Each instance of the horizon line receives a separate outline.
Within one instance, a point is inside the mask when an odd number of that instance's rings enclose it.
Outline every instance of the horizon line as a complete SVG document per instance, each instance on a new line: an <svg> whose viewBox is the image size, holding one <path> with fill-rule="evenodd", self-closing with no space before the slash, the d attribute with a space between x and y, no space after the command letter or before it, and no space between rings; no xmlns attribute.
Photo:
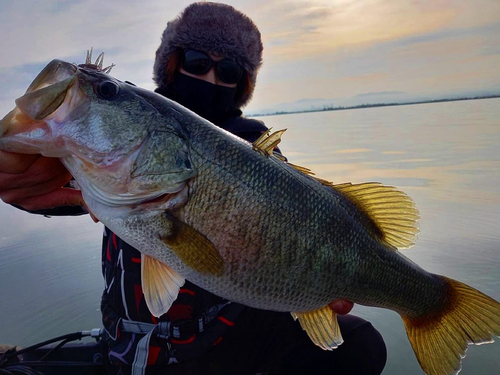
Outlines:
<svg viewBox="0 0 500 375"><path fill-rule="evenodd" d="M408 105L427 104L456 101L475 100L498 98L500 98L500 93L499 94L475 96L473 97L444 98L429 100L427 100L404 102L376 103L373 104L367 103L351 106L326 106L322 108L287 111L280 111L268 113L253 113L245 114L245 116L257 117L277 115L282 115L302 113L345 110L379 107L396 106Z"/></svg>

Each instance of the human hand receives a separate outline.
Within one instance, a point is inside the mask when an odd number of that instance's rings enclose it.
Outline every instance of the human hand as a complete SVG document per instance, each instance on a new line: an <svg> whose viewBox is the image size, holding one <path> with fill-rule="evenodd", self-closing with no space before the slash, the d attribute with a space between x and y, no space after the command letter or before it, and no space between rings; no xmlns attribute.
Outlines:
<svg viewBox="0 0 500 375"><path fill-rule="evenodd" d="M40 155L32 155L11 153L0 150L0 197L5 203L18 205L27 210L37 210L48 209L61 206L84 206L84 202L80 191L75 189L67 188L62 188L72 179L71 175L61 163L59 159L44 157Z"/></svg>
<svg viewBox="0 0 500 375"><path fill-rule="evenodd" d="M349 313L352 309L354 305L354 303L353 302L341 299L339 299L331 302L328 306L336 313L340 315L344 315Z"/></svg>

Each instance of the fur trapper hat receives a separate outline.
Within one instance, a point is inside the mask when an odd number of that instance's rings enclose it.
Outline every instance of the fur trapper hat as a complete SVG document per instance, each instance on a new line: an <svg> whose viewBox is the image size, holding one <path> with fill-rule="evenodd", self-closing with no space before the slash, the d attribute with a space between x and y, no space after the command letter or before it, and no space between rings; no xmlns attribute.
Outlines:
<svg viewBox="0 0 500 375"><path fill-rule="evenodd" d="M156 56L153 73L153 78L160 89L166 87L166 67L173 53L179 49L191 49L218 54L233 59L242 66L249 76L252 86L241 98L236 98L237 109L244 106L251 98L255 84L257 73L262 63L262 53L263 49L260 32L251 19L231 6L219 3L204 2L190 4L179 17L168 23L163 33L161 44L156 52Z"/></svg>

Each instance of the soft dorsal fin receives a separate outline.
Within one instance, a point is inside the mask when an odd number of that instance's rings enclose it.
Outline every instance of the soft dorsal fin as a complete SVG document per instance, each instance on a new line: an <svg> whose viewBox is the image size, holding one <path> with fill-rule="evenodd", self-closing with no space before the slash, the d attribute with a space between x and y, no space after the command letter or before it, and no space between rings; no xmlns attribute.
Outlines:
<svg viewBox="0 0 500 375"><path fill-rule="evenodd" d="M310 176L314 176L315 175L309 168L303 167L295 164L289 163L291 162L286 162L286 164L299 171L300 172Z"/></svg>
<svg viewBox="0 0 500 375"><path fill-rule="evenodd" d="M417 221L419 218L419 213L412 199L405 194L394 187L372 182L370 183L353 184L349 183L337 185L332 185L332 187L345 196L352 202L370 218L381 232L381 239L388 244L397 248L407 248L413 246L419 231Z"/></svg>
<svg viewBox="0 0 500 375"><path fill-rule="evenodd" d="M285 163L291 167L315 179L324 185L333 188L345 196L370 218L380 231L380 239L392 247L399 249L412 247L415 243L416 237L419 231L418 226L419 213L412 199L394 187L380 184L375 182L356 184L347 183L335 185L329 181L316 177L310 169L287 162ZM270 129L258 138L253 144L253 149L265 156L271 156L275 147L280 143L282 134L287 130L285 129L270 134Z"/></svg>
<svg viewBox="0 0 500 375"><path fill-rule="evenodd" d="M143 292L147 306L153 315L157 317L161 316L169 310L173 302L177 297L179 289L184 283L185 279L167 265L148 255L141 254L141 271Z"/></svg>

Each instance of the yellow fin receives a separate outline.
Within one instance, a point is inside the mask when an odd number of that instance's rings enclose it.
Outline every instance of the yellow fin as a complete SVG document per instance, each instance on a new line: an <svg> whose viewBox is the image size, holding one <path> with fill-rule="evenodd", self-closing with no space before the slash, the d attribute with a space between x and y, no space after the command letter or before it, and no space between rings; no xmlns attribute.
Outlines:
<svg viewBox="0 0 500 375"><path fill-rule="evenodd" d="M265 156L269 156L273 154L273 151L281 141L281 136L287 129L280 130L270 134L271 128L265 132L254 142L252 146L254 150Z"/></svg>
<svg viewBox="0 0 500 375"><path fill-rule="evenodd" d="M332 182L325 180L315 176L315 173L310 169L306 167L300 166L286 161L286 164L290 166L300 172L304 174L309 176L318 181L322 184L328 186L334 186ZM340 185L338 186L351 185L349 184L342 184L344 185Z"/></svg>
<svg viewBox="0 0 500 375"><path fill-rule="evenodd" d="M293 164L289 162L286 163L286 164L292 167L300 172L301 172L307 175L314 176L315 174L308 168Z"/></svg>
<svg viewBox="0 0 500 375"><path fill-rule="evenodd" d="M179 289L186 280L167 265L148 255L141 254L141 268L142 288L146 303L149 309L154 316L159 317L169 310L173 302L177 297Z"/></svg>
<svg viewBox="0 0 500 375"><path fill-rule="evenodd" d="M419 231L417 221L419 218L419 213L412 199L405 194L394 187L390 186L385 186L379 183L369 183L355 184L345 183L347 184L333 185L331 186L350 200L370 218L381 232L381 239L388 244L397 248L407 248L413 246Z"/></svg>
<svg viewBox="0 0 500 375"><path fill-rule="evenodd" d="M166 216L171 225L167 233L161 236L161 240L189 267L200 273L217 275L221 275L224 269L224 263L222 258L212 243L198 231L190 226L172 217Z"/></svg>
<svg viewBox="0 0 500 375"><path fill-rule="evenodd" d="M340 330L337 319L337 314L327 306L320 309L304 313L294 312L291 313L294 319L298 319L303 330L305 330L309 337L313 342L316 345L325 350L333 350L343 343L343 339Z"/></svg>
<svg viewBox="0 0 500 375"><path fill-rule="evenodd" d="M493 335L500 336L500 303L473 288L455 280L449 279L441 276L447 285L449 290L447 302L442 311L419 318L413 319L402 316L407 334L417 358L422 368L427 375L446 375L457 374L461 367L461 361L464 357L468 344L481 344L493 342Z"/></svg>

